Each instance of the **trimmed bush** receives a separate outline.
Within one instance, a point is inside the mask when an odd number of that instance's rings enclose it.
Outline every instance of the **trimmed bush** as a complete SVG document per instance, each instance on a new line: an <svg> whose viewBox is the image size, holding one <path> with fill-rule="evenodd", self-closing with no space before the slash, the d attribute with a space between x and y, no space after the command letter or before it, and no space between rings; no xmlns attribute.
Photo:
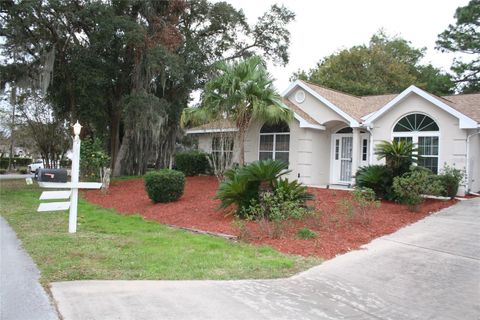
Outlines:
<svg viewBox="0 0 480 320"><path fill-rule="evenodd" d="M163 203L175 201L179 199L183 195L185 183L185 176L182 172L174 170L166 169L161 170L148 172L144 178L145 183L145 187L149 197L152 201L156 203L160 202Z"/></svg>
<svg viewBox="0 0 480 320"><path fill-rule="evenodd" d="M383 165L371 165L369 166L362 167L357 171L355 179L357 187L364 188L368 188L373 190L377 198L382 198L390 200L394 197L392 190L393 178L393 172L387 166Z"/></svg>
<svg viewBox="0 0 480 320"><path fill-rule="evenodd" d="M442 173L437 176L438 179L442 185L444 190L443 189L442 195L452 198L456 196L460 183L464 176L463 172L461 170L445 165L442 171Z"/></svg>
<svg viewBox="0 0 480 320"><path fill-rule="evenodd" d="M6 174L6 169L0 169L0 174L3 174L1 175Z"/></svg>
<svg viewBox="0 0 480 320"><path fill-rule="evenodd" d="M176 169L183 172L187 176L193 176L201 174L205 174L210 171L210 167L209 162L206 153L199 151L192 151L186 152L179 153L175 155L175 161Z"/></svg>
<svg viewBox="0 0 480 320"><path fill-rule="evenodd" d="M30 158L13 157L12 160L12 166L15 162L15 166L20 167L25 167L32 163L32 159ZM8 167L9 158L7 157L3 157L5 158L0 158L0 168L5 169L9 168Z"/></svg>
<svg viewBox="0 0 480 320"><path fill-rule="evenodd" d="M417 211L418 207L423 201L422 195L439 195L443 192L443 187L437 179L432 179L433 175L425 170L413 170L399 177L394 177L393 189L399 201L409 206L410 211Z"/></svg>
<svg viewBox="0 0 480 320"><path fill-rule="evenodd" d="M26 167L22 167L17 169L18 173L22 174L26 174L29 173L27 168Z"/></svg>

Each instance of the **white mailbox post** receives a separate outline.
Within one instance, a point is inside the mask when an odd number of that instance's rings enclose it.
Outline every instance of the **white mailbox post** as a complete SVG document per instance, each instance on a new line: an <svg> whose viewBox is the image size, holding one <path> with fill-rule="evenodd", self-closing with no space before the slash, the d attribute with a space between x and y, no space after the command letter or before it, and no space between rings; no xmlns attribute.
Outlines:
<svg viewBox="0 0 480 320"><path fill-rule="evenodd" d="M69 233L76 233L77 223L78 191L78 189L100 189L102 185L101 183L91 182L79 182L80 147L81 142L79 137L82 126L77 122L73 127L74 131L73 148L73 153L71 173L71 182L62 183L54 182L38 182L39 186L43 188L64 189L70 189L66 191L44 191L41 195L39 200L71 199L67 202L57 202L41 203L37 210L38 212L51 211L61 211L69 209Z"/></svg>

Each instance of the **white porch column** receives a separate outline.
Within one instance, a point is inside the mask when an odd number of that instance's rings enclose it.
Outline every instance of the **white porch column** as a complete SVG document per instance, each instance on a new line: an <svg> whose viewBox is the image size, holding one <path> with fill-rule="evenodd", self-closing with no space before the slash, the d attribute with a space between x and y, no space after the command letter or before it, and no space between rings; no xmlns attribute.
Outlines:
<svg viewBox="0 0 480 320"><path fill-rule="evenodd" d="M360 157L360 145L361 141L360 136L360 129L358 128L353 128L352 150L352 165L351 169L352 173L352 180L354 180L354 177L359 165Z"/></svg>

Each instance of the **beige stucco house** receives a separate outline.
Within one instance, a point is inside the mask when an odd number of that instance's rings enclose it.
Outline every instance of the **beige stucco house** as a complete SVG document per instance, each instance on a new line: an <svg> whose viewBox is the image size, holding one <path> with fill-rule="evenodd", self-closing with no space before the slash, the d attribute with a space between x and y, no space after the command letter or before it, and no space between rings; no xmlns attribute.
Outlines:
<svg viewBox="0 0 480 320"><path fill-rule="evenodd" d="M422 156L422 165L440 173L445 164L466 170L466 178L461 193L466 190L476 192L480 191L480 94L469 94L438 97L416 87L411 86L399 94L360 97L347 94L299 80L292 83L283 94L284 105L294 111L294 119L291 123L272 126L258 122L252 123L248 131L245 142L245 162L271 158L287 160L291 169L290 178L295 178L307 185L315 186L337 184L350 185L354 183L354 174L360 166L379 163L374 154L374 146L382 140L404 139L416 143ZM216 126L211 124L187 130L188 134L198 134L199 148L207 152L215 152L215 137L220 132L235 132L235 127L226 125Z"/></svg>

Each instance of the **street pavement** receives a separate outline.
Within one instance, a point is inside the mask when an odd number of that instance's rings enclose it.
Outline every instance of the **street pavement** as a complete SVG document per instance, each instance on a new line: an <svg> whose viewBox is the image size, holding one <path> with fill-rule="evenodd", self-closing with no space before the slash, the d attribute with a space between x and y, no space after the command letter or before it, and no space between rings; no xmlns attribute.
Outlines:
<svg viewBox="0 0 480 320"><path fill-rule="evenodd" d="M307 271L287 279L269 280L215 281L78 281L53 283L51 290L64 320L111 319L324 319L397 319L480 320L480 198L464 201L389 235L376 239L361 249L337 257Z"/></svg>
<svg viewBox="0 0 480 320"><path fill-rule="evenodd" d="M22 247L14 232L10 227L3 217L0 217L0 320L55 320L59 318L54 307L51 303L49 297L38 281L40 273L35 264Z"/></svg>
<svg viewBox="0 0 480 320"><path fill-rule="evenodd" d="M7 180L20 179L33 178L34 176L34 174L4 174L0 175L0 180Z"/></svg>

